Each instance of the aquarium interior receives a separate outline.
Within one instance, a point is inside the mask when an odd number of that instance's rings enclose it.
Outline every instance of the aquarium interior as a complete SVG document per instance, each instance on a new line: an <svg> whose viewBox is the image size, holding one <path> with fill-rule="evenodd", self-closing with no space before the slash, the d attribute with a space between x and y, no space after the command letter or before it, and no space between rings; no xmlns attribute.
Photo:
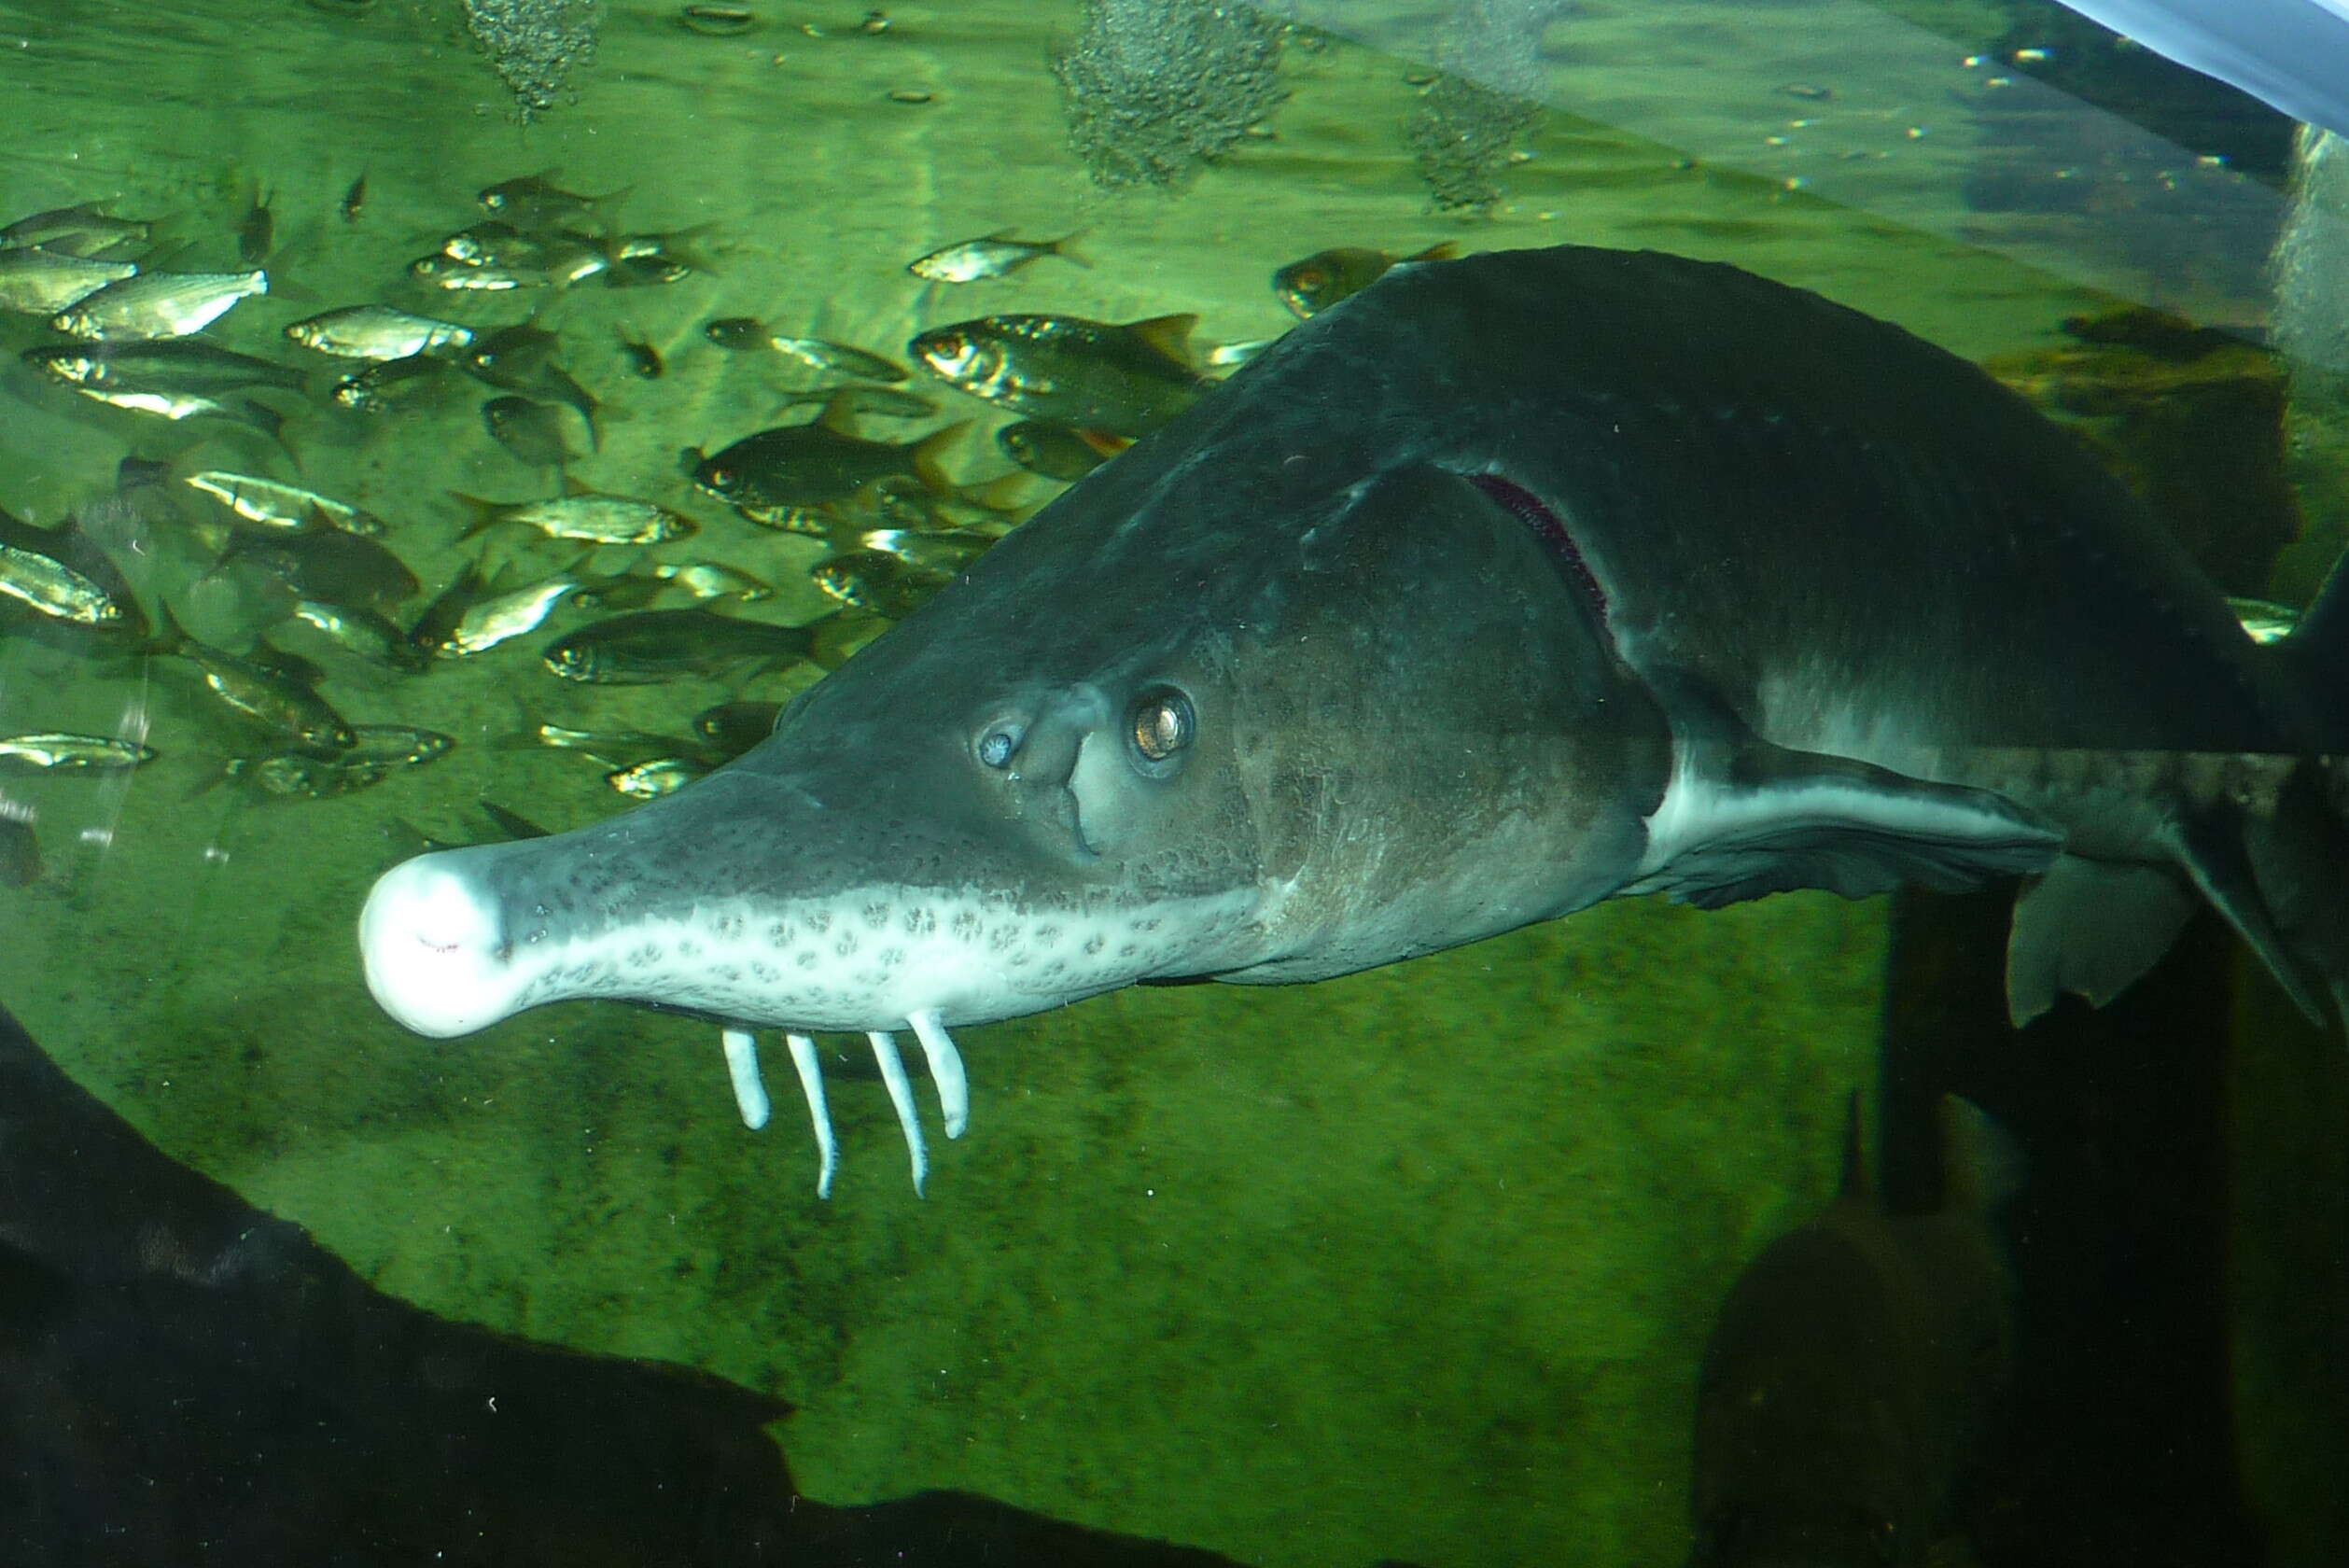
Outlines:
<svg viewBox="0 0 2349 1568"><path fill-rule="evenodd" d="M842 1162L829 1197L788 1081L763 1131L745 1128L707 1024L604 1003L557 1004L456 1042L411 1036L370 1000L353 946L356 913L376 875L426 846L497 837L483 801L559 832L630 807L606 777L638 760L531 743L536 725L675 735L718 702L785 699L822 676L821 661L607 687L557 679L538 653L597 615L566 604L531 633L415 674L371 665L299 626L269 572L223 567L224 511L179 481L201 470L262 475L368 508L418 586L391 609L404 626L469 566L506 583L717 564L774 590L720 611L790 627L844 609L820 574L839 538L755 524L690 483L679 456L813 416L840 374L705 331L734 316L902 360L915 332L992 312L1049 312L1115 323L1192 315L1195 361L1293 326L1270 275L1326 247L1477 251L1570 243L1675 251L1818 290L1995 368L2156 497L2231 595L2303 604L2344 539L2343 418L2323 327L2283 332L2272 254L2341 198L2313 162L2294 196L2295 126L2039 0L1687 0L900 5L453 0L74 4L0 3L0 221L89 203L154 229L121 253L186 272L262 267L271 280L204 335L307 377L178 422L85 399L20 357L60 336L28 312L0 322L0 508L40 526L77 516L150 609L238 651L263 633L318 662L338 713L452 736L447 754L363 783L264 779L272 739L210 696L189 661L27 633L0 636L0 735L64 731L151 746L134 770L11 770L0 798L38 846L0 888L0 998L51 1059L168 1157L306 1231L373 1289L448 1320L574 1351L679 1365L790 1407L770 1426L805 1498L843 1505L953 1488L1042 1516L1265 1565L1679 1562L1690 1550L1691 1430L1700 1351L1740 1270L1833 1197L1854 1091L1892 1199L1933 1208L1932 1101L1955 1089L2013 1125L2027 1183L2004 1245L2029 1277L2018 1387L1936 1561L2337 1562L2346 1548L2349 1074L2223 936L2204 936L2113 1017L2019 1039L1994 1006L1999 911L1969 901L1786 895L1713 914L1631 900L1462 949L1306 987L1143 987L960 1035L973 1109L916 1192L889 1103L857 1040L823 1038ZM666 544L592 547L472 523L468 501L551 497L561 483L484 427L493 387L456 373L385 411L338 407L328 389L359 369L287 342L288 323L362 302L552 333L596 426L556 413L569 481L674 508L699 530ZM476 193L525 177L602 200L580 221L599 234L663 235L675 268L504 291L438 289L411 268L486 214ZM965 421L940 460L966 486L1019 473L991 438L1010 415L916 371L934 414L854 416L891 441ZM1068 245L977 282L914 276L915 259L988 234ZM2141 305L2226 334L2187 357L2068 330ZM836 660L935 585L917 572L874 586L826 635ZM2293 257L2314 322L2349 281L2314 241ZM1064 487L1034 474L991 486L999 532ZM2031 1182L2078 1178L2093 1203L2033 1207Z"/></svg>

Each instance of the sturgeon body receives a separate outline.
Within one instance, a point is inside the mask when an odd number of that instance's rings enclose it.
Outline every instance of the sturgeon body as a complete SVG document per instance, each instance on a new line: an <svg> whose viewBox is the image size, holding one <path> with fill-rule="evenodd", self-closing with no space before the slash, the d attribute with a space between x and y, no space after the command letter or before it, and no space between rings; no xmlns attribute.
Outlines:
<svg viewBox="0 0 2349 1568"><path fill-rule="evenodd" d="M422 856L380 880L359 922L369 984L390 1015L424 1035L454 1037L556 999L609 998L703 1015L724 1028L747 1119L763 1120L751 1033L787 1031L832 1168L812 1034L869 1032L922 1162L893 1034L911 1028L928 1050L952 1134L966 1108L950 1028L1030 1014L1149 979L1310 982L1470 942L1634 892L1713 906L1805 886L1853 895L2027 875L2009 965L2019 1017L2069 988L2101 1001L2160 957L2199 894L2218 907L2307 1007L2349 972L2339 895L2349 858L2328 763L2342 732L2337 593L2280 651L2254 647L2207 581L2085 451L1971 366L1891 326L1733 269L1653 254L1565 247L1405 266L1294 331L1185 414L1053 502L927 605L789 707L771 739L678 794L572 833Z"/></svg>

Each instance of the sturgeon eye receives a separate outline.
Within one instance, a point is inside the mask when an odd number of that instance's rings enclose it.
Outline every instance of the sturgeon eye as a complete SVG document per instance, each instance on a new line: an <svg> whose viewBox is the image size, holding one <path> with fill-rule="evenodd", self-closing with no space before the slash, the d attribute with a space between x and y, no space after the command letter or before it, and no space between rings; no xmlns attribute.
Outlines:
<svg viewBox="0 0 2349 1568"><path fill-rule="evenodd" d="M1129 733L1136 750L1148 763L1164 763L1191 744L1195 727L1195 717L1188 698L1173 688L1160 688L1146 693L1137 701L1132 712Z"/></svg>
<svg viewBox="0 0 2349 1568"><path fill-rule="evenodd" d="M989 768L1001 769L1007 765L1016 749L1019 737L1015 730L1008 726L998 726L985 733L978 741L975 749L979 760Z"/></svg>

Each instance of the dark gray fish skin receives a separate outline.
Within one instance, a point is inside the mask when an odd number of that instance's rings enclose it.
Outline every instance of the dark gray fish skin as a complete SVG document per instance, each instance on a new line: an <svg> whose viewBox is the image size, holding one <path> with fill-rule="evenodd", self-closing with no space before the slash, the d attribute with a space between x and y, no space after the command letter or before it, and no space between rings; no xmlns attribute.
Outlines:
<svg viewBox="0 0 2349 1568"><path fill-rule="evenodd" d="M119 218L104 213L97 203L83 203L30 216L0 228L0 248L36 246L65 255L94 258L126 245L146 244L153 228L147 221Z"/></svg>
<svg viewBox="0 0 2349 1568"><path fill-rule="evenodd" d="M486 401L482 408L484 425L491 437L518 461L534 468L562 467L578 456L569 447L563 427L560 411L555 406L519 396L506 396Z"/></svg>
<svg viewBox="0 0 2349 1568"><path fill-rule="evenodd" d="M398 770L398 765L381 763L353 762L310 750L297 750L253 758L231 758L225 772L264 796L288 800L333 799L381 784Z"/></svg>
<svg viewBox="0 0 2349 1568"><path fill-rule="evenodd" d="M589 684L642 684L720 672L756 658L777 667L805 657L813 649L813 629L734 619L698 609L638 611L594 623L550 644L542 656L549 670L566 679Z"/></svg>
<svg viewBox="0 0 2349 1568"><path fill-rule="evenodd" d="M315 691L327 679L324 668L307 656L279 647L263 637L243 657L246 663L269 673L290 684Z"/></svg>
<svg viewBox="0 0 2349 1568"><path fill-rule="evenodd" d="M560 172L552 169L491 185L477 193L481 206L494 217L524 229L541 228L592 219L600 208L624 198L626 190L593 196L566 190L553 183Z"/></svg>
<svg viewBox="0 0 2349 1568"><path fill-rule="evenodd" d="M616 287L652 287L671 285L713 270L707 260L690 243L711 226L703 225L680 232L627 234L608 244L608 268L601 274L605 284Z"/></svg>
<svg viewBox="0 0 2349 1568"><path fill-rule="evenodd" d="M1190 405L1209 384L1191 364L1183 344L1195 317L1181 315L1123 325L1061 315L1015 315L987 316L924 331L908 343L908 352L932 373L959 390L1033 418L1119 437L1137 438L1165 424Z"/></svg>
<svg viewBox="0 0 2349 1568"><path fill-rule="evenodd" d="M822 386L787 395L781 401L785 409L811 405L839 406L858 415L902 419L929 418L939 413L939 404L933 399L893 386L854 385Z"/></svg>
<svg viewBox="0 0 2349 1568"><path fill-rule="evenodd" d="M426 663L439 656L468 612L492 591L477 562L467 562L451 581L428 604L408 633L408 642Z"/></svg>
<svg viewBox="0 0 2349 1568"><path fill-rule="evenodd" d="M739 352L764 352L772 348L772 333L762 321L749 316L714 318L704 326L704 334L707 341L720 347Z"/></svg>
<svg viewBox="0 0 2349 1568"><path fill-rule="evenodd" d="M692 481L704 491L746 511L812 507L843 500L879 479L912 478L937 488L945 483L934 465L938 454L959 436L962 426L953 426L904 444L861 438L844 428L841 413L830 413L816 421L759 431L692 465Z"/></svg>
<svg viewBox="0 0 2349 1568"><path fill-rule="evenodd" d="M355 741L351 727L305 679L290 677L266 663L238 656L195 640L179 628L166 608L162 615L162 627L150 651L160 655L188 659L199 668L207 688L227 706L244 717L308 749L334 754L348 750Z"/></svg>
<svg viewBox="0 0 2349 1568"><path fill-rule="evenodd" d="M880 550L860 549L836 553L808 568L810 578L826 595L849 609L894 620L904 618L944 585L945 577L913 567L901 556Z"/></svg>
<svg viewBox="0 0 2349 1568"><path fill-rule="evenodd" d="M331 395L336 404L364 413L384 413L433 397L445 388L451 365L443 356L426 353L377 362L338 382Z"/></svg>
<svg viewBox="0 0 2349 1568"><path fill-rule="evenodd" d="M579 413L594 440L597 437L596 415L600 405L553 357L560 345L558 335L525 323L483 333L457 357L460 367L481 382L536 400L562 402Z"/></svg>
<svg viewBox="0 0 2349 1568"><path fill-rule="evenodd" d="M1275 271L1270 284L1277 296L1300 319L1307 318L1369 287L1402 260L1421 261L1451 259L1456 253L1456 245L1446 242L1406 259L1369 247L1339 247L1324 250Z"/></svg>
<svg viewBox="0 0 2349 1568"><path fill-rule="evenodd" d="M274 245L273 190L262 189L257 191L252 203L235 227L240 259L248 267L258 267L269 259Z"/></svg>
<svg viewBox="0 0 2349 1568"><path fill-rule="evenodd" d="M335 761L352 764L402 767L421 765L444 756L457 745L451 735L411 725L362 724L352 726L353 745L337 755Z"/></svg>
<svg viewBox="0 0 2349 1568"><path fill-rule="evenodd" d="M2299 670L2252 645L2206 581L2084 450L1972 366L1891 326L1726 266L1569 245L1405 266L1301 326L1167 426L1022 523L920 609L793 701L770 741L678 794L568 835L411 861L378 882L362 917L362 949L376 999L411 1029L446 1038L567 995L682 1006L748 1028L884 1029L1019 1017L1149 978L1284 983L1349 973L1648 891L1711 907L1803 886L1860 897L1910 882L1951 889L2043 872L2019 907L2011 982L2019 1015L2075 985L2108 995L2158 958L2202 889L2298 992L2349 979L2348 837L2302 759L2349 749ZM2250 812L2163 762L2115 789L2114 751L2277 758L2297 785ZM766 974L678 957L628 965L648 932L721 922L786 959ZM896 965L802 942L809 922L867 916L921 935ZM2339 682L2341 617L2317 613L2294 639Z"/></svg>
<svg viewBox="0 0 2349 1568"><path fill-rule="evenodd" d="M243 355L194 338L42 345L23 351L23 362L62 382L77 386L209 396L257 385L301 391L307 380L303 371Z"/></svg>
<svg viewBox="0 0 2349 1568"><path fill-rule="evenodd" d="M746 752L773 734L781 711L781 704L738 700L714 706L694 716L692 726L695 735L728 760Z"/></svg>
<svg viewBox="0 0 2349 1568"><path fill-rule="evenodd" d="M387 615L420 591L421 583L394 553L374 539L336 530L297 535L237 534L231 541L223 560L249 562L287 582L301 598Z"/></svg>
<svg viewBox="0 0 2349 1568"><path fill-rule="evenodd" d="M377 665L412 675L428 667L428 658L409 641L406 633L385 615L371 609L305 599L297 602L292 617L313 628L344 651Z"/></svg>
<svg viewBox="0 0 2349 1568"><path fill-rule="evenodd" d="M1070 483L1084 476L1110 459L1108 455L1070 427L1028 419L999 428L995 439L1003 454L1021 468L1054 480Z"/></svg>
<svg viewBox="0 0 2349 1568"><path fill-rule="evenodd" d="M1935 1213L1899 1217L1884 1211L1867 1177L1854 1099L1839 1196L1825 1214L1771 1243L1739 1275L1717 1317L1701 1363L1694 1444L1692 1502L1697 1542L1688 1568L1928 1568L1951 1535L1950 1497L2009 1371L2014 1339L2012 1281L1992 1211L2007 1196L1998 1134L1974 1107L1953 1099L1943 1106L1944 1207Z"/></svg>
<svg viewBox="0 0 2349 1568"><path fill-rule="evenodd" d="M633 374L644 380L661 379L665 373L665 362L658 348L640 334L627 329L622 329L619 334L619 347Z"/></svg>
<svg viewBox="0 0 2349 1568"><path fill-rule="evenodd" d="M458 363L467 372L488 385L508 390L527 391L542 383L547 371L554 366L554 356L561 343L556 333L524 323L482 332L457 355Z"/></svg>

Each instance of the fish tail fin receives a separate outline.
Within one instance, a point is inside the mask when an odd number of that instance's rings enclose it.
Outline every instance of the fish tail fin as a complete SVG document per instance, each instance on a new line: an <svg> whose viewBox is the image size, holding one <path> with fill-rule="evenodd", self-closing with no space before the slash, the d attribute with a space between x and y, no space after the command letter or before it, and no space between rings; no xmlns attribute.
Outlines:
<svg viewBox="0 0 2349 1568"><path fill-rule="evenodd" d="M177 620L168 602L159 598L156 602L156 625L152 633L134 651L143 655L168 657L182 654L192 640Z"/></svg>
<svg viewBox="0 0 2349 1568"><path fill-rule="evenodd" d="M202 768L198 781L189 786L181 797L184 803L200 799L242 775L247 763L247 759L232 756L206 759L210 765Z"/></svg>
<svg viewBox="0 0 2349 1568"><path fill-rule="evenodd" d="M721 276L721 270L711 259L711 252L707 246L697 243L717 231L720 227L714 219L664 233L662 237L664 253L697 273Z"/></svg>
<svg viewBox="0 0 2349 1568"><path fill-rule="evenodd" d="M451 491L448 495L466 508L468 513L468 525L454 537L454 543L466 542L482 534L498 523L505 509L503 504L460 492Z"/></svg>
<svg viewBox="0 0 2349 1568"><path fill-rule="evenodd" d="M954 482L944 469L943 460L945 455L960 442L972 427L972 421L963 419L926 435L914 444L909 455L910 465L916 478L932 492L950 493L955 489Z"/></svg>
<svg viewBox="0 0 2349 1568"><path fill-rule="evenodd" d="M1085 237L1089 230L1080 229L1043 245L1042 249L1048 254L1084 269L1091 270L1095 264L1089 257L1074 248L1077 242Z"/></svg>
<svg viewBox="0 0 2349 1568"><path fill-rule="evenodd" d="M2274 645L2275 653L2296 671L2308 698L2317 708L2336 749L2349 749L2349 554L2336 564L2311 605L2289 635Z"/></svg>
<svg viewBox="0 0 2349 1568"><path fill-rule="evenodd" d="M2192 885L2246 943L2295 1005L2318 1029L2326 1028L2349 992L2349 756L2260 754L2209 759L2215 777L2188 792L2195 805L2180 813L2169 834L2177 863Z"/></svg>
<svg viewBox="0 0 2349 1568"><path fill-rule="evenodd" d="M1983 1109L1960 1095L1944 1095L1937 1110L1941 1154L1944 1210L1967 1213L1988 1213L2003 1206L2020 1192L2027 1175L2027 1162L2011 1134Z"/></svg>
<svg viewBox="0 0 2349 1568"><path fill-rule="evenodd" d="M2244 851L2282 952L2260 954L2312 1022L2337 1017L2349 1029L2349 554L2336 563L2298 626L2272 650L2291 673L2319 733L2322 754L2293 760L2283 781L2244 814Z"/></svg>

